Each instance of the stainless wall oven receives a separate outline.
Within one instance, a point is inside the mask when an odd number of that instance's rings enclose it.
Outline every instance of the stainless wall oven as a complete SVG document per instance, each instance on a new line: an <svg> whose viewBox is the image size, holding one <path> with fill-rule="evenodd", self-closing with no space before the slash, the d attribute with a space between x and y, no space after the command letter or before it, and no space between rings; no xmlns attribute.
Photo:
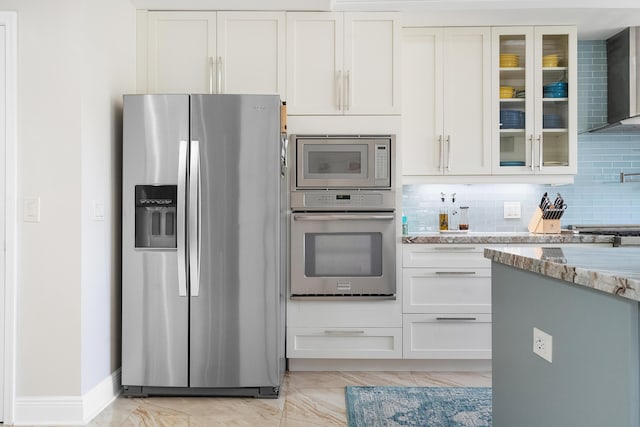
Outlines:
<svg viewBox="0 0 640 427"><path fill-rule="evenodd" d="M296 183L292 184L291 201L291 299L396 299L396 228L395 193L392 188L392 163L394 149L392 136L339 136L293 136ZM361 170L351 179L347 176L349 168ZM372 151L382 150L386 154L370 157ZM375 183L384 175L388 175L384 182ZM356 145L368 148L362 150L355 149ZM317 178L317 173L326 175Z"/></svg>

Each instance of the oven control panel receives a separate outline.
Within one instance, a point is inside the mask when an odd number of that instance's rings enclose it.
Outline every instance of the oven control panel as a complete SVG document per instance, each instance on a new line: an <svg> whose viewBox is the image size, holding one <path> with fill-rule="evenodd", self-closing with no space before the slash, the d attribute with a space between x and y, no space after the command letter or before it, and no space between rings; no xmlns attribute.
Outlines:
<svg viewBox="0 0 640 427"><path fill-rule="evenodd" d="M354 191L302 191L302 192L291 192L291 206L293 210L362 210L366 209L371 210L394 210L395 204L395 192L391 191L368 192Z"/></svg>

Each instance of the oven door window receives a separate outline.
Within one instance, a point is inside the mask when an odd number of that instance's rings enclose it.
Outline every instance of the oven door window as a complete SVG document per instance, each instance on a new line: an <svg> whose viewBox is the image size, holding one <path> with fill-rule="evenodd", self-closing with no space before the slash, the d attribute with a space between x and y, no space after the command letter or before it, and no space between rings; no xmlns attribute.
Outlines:
<svg viewBox="0 0 640 427"><path fill-rule="evenodd" d="M335 144L303 144L304 168L303 179L366 179L368 176L367 164L368 154L368 144L347 144L343 145Z"/></svg>
<svg viewBox="0 0 640 427"><path fill-rule="evenodd" d="M382 277L383 250L382 234L378 232L367 232L365 233L306 233L304 238L305 270L305 276L310 277Z"/></svg>

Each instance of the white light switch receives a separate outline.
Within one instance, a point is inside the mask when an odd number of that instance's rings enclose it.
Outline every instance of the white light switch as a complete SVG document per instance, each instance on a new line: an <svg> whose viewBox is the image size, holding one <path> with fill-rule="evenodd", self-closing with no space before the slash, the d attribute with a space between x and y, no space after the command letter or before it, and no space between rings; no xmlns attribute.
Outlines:
<svg viewBox="0 0 640 427"><path fill-rule="evenodd" d="M40 222L40 199L36 197L37 198L23 198L23 222Z"/></svg>
<svg viewBox="0 0 640 427"><path fill-rule="evenodd" d="M521 218L521 203L519 202L504 202L504 218L506 219Z"/></svg>
<svg viewBox="0 0 640 427"><path fill-rule="evenodd" d="M104 221L105 217L105 207L104 203L96 201L93 201L93 220L96 221Z"/></svg>

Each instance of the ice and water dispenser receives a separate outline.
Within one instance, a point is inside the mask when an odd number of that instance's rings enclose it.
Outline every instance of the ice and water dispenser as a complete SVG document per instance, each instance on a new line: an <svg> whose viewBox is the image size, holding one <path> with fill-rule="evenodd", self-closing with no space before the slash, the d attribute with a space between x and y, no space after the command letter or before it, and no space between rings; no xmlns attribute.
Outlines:
<svg viewBox="0 0 640 427"><path fill-rule="evenodd" d="M177 185L135 185L135 248L176 248L176 229Z"/></svg>

